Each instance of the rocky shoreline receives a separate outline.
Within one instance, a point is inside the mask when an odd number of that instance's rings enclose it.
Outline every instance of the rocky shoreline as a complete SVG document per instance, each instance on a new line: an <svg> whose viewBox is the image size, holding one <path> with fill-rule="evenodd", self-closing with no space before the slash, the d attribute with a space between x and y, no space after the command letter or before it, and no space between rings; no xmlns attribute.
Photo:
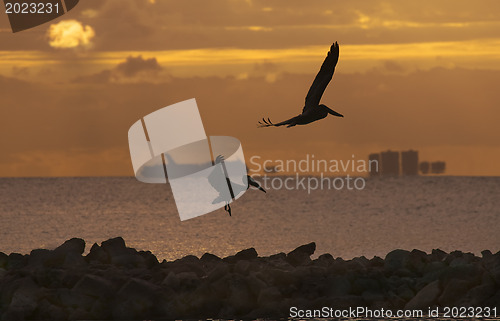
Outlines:
<svg viewBox="0 0 500 321"><path fill-rule="evenodd" d="M89 253L83 257L85 241L77 238L69 240L54 250L36 249L28 255L0 253L0 320L36 320L129 319L283 318L288 318L291 306L301 309L319 309L326 307L339 309L362 306L374 309L425 309L436 306L459 307L500 307L500 252L493 254L486 249L480 257L458 251L447 253L435 249L430 254L417 250L393 250L384 259L377 257L370 259L363 257L346 260L325 254L314 260L310 258L316 247L315 243L303 245L287 254L282 253L260 258L254 248L246 249L223 259L207 252L201 258L189 256L170 262L160 262L150 251L140 251L127 247L123 239L119 237L93 245Z"/></svg>

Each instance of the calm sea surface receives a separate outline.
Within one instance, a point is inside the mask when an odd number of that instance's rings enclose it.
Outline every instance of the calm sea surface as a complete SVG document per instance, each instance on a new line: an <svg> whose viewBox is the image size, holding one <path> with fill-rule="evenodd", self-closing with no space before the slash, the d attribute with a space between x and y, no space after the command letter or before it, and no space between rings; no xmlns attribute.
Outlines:
<svg viewBox="0 0 500 321"><path fill-rule="evenodd" d="M287 252L303 244L314 241L317 245L316 255L329 252L335 257L350 258L363 255L370 258L375 255L383 256L395 248L429 250L439 248L448 252L457 249L478 254L485 249L500 251L500 177L427 177L368 179L364 190L316 190L308 194L307 190L268 190L267 194L251 189L232 205L232 218L222 209L201 217L180 222L169 185L143 184L132 178L0 178L0 251L7 253L16 252L25 254L36 248L54 248L70 238L79 237L87 241L87 252L95 241L99 243L113 237L122 236L130 247L151 251L161 259L171 260L190 254L201 256L205 251L224 257L254 246L260 255L268 255L280 252Z"/></svg>

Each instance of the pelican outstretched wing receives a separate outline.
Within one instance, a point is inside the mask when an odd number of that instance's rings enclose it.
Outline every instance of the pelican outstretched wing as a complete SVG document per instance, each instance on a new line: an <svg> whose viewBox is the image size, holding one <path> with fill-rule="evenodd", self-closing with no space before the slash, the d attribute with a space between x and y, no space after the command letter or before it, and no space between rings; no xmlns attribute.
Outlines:
<svg viewBox="0 0 500 321"><path fill-rule="evenodd" d="M314 107L319 105L322 96L326 88L331 80L332 79L339 56L339 47L336 41L331 47L319 71L310 88L305 99L305 105L302 111L303 113L309 108Z"/></svg>

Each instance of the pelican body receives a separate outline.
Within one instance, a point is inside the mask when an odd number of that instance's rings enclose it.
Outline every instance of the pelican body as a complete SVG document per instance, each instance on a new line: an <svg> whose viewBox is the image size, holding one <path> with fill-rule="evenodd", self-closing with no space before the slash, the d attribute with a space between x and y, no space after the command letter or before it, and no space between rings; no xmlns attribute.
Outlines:
<svg viewBox="0 0 500 321"><path fill-rule="evenodd" d="M302 110L302 113L287 120L277 123L273 123L269 118L260 120L258 127L268 127L273 126L277 127L286 125L287 128L299 125L305 125L324 118L330 114L337 117L343 117L343 115L331 109L323 104L319 104L322 96L331 79L332 79L339 56L339 47L336 41L331 47L320 69L309 90L305 100L305 104Z"/></svg>

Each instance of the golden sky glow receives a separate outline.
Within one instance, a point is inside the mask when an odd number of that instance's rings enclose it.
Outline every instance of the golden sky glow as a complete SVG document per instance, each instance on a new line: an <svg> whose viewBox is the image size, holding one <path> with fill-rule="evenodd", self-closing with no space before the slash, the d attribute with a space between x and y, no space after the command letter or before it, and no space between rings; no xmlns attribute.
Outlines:
<svg viewBox="0 0 500 321"><path fill-rule="evenodd" d="M272 158L302 158L305 152L327 158L364 158L368 153L385 149L418 149L424 159L448 161L449 175L500 175L496 160L500 157L500 147L494 119L500 119L498 85L500 77L500 3L496 1L421 1L417 4L398 1L306 1L223 0L214 2L159 0L85 0L64 16L38 27L14 34L10 30L6 16L0 19L0 129L1 139L0 176L132 175L126 141L126 130L135 120L149 112L184 99L197 97L207 133L235 136L241 140L246 154ZM299 113L307 90L333 41L340 43L340 60L333 80L322 99L325 104L338 108L346 117L342 120L328 119L308 127L288 129L256 129L255 124L263 115L277 121ZM316 137L312 144L306 137ZM297 151L297 144L305 145Z"/></svg>

